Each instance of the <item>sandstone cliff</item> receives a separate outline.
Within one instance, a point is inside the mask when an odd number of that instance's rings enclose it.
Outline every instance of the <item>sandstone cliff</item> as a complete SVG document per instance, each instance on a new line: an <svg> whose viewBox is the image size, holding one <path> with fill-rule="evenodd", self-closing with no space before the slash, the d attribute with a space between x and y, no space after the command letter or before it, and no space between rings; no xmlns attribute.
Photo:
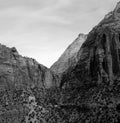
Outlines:
<svg viewBox="0 0 120 123"><path fill-rule="evenodd" d="M0 123L37 123L41 122L48 123L119 123L120 121L120 57L120 16L119 11L120 7L120 3L118 3L115 9L107 15L105 17L97 26L93 28L91 32L87 36L87 38L81 47L77 48L77 53L73 52L73 48L68 48L68 53L62 54L64 55L63 59L66 58L66 61L60 60L56 63L54 63L59 65L51 68L58 74L62 74L61 79L60 88L55 86L54 81L47 83L49 79L53 74L51 76L51 71L45 73L42 71L49 70L41 65L38 70L38 64L35 60L23 57L19 55L15 48L8 48L2 45L1 44L0 63L0 72L1 76L0 87L3 85L4 90L0 89ZM73 62L69 64L68 59L73 57L74 58ZM27 88L23 88L24 85L27 86ZM39 88L41 87L50 87L48 88ZM79 60L75 61L76 57ZM75 62L75 65L71 64ZM22 88L16 88L21 86ZM62 64L60 68L58 67ZM66 62L68 66L66 66ZM65 68L62 67L65 66Z"/></svg>
<svg viewBox="0 0 120 123"><path fill-rule="evenodd" d="M76 65L80 58L79 56L78 58L78 53L83 42L86 40L87 36L87 35L80 33L77 38L73 41L73 43L68 46L68 47L56 62L52 65L50 69L52 70L50 71L54 71L59 77L60 81L61 81L60 86L62 86L63 81L67 81L66 80L70 82L71 81L72 81L71 75L67 75L69 74L72 69L73 71L73 69Z"/></svg>
<svg viewBox="0 0 120 123"><path fill-rule="evenodd" d="M52 86L57 86L58 80L56 75L47 68L40 64L35 60L31 58L23 57L17 52L16 48L9 48L5 46L0 44L0 88L2 89L6 88L21 87L29 86L32 87L32 86L34 87L36 86L48 88Z"/></svg>
<svg viewBox="0 0 120 123"><path fill-rule="evenodd" d="M120 7L120 3L118 3L116 7L112 12L105 16L105 17L88 35L88 37L82 46L78 54L78 57L80 57L80 59L74 70L75 73L77 78L81 81L83 80L90 81L97 81L98 83L109 82L106 84L113 84L114 80L119 79L120 75L119 72L120 74L120 13L119 11Z"/></svg>
<svg viewBox="0 0 120 123"><path fill-rule="evenodd" d="M97 83L101 83L106 81L107 83L112 84L114 80L119 79L120 75L119 73L120 71L120 22L120 10L119 12L120 6L120 5L119 1L116 7L113 12L108 13L100 23L92 29L92 31L87 35L87 39L84 35L82 41L86 41L81 45L77 45L77 51L73 43L70 47L74 46L72 47L74 48L68 48L65 52L60 58L51 68L55 73L60 74L61 74L61 86L65 84L72 84L72 87L75 83L80 86L86 83L91 81L92 82L97 81ZM73 51L73 53L70 52ZM78 41L79 43L79 38Z"/></svg>
<svg viewBox="0 0 120 123"><path fill-rule="evenodd" d="M54 88L58 86L58 76L56 75L47 68L44 66L40 64L34 59L26 57L22 57L17 51L15 47L11 48L9 48L4 45L0 45L0 123L28 123L37 121L35 122L37 123L41 120L45 121L44 120L46 119L42 117L47 113L44 107L45 105L45 101L43 102L45 95L45 90L49 89L50 88ZM32 96L34 100L33 100L29 102L29 98L31 98ZM32 102L37 99L37 103ZM33 107L32 106L34 103Z"/></svg>
<svg viewBox="0 0 120 123"><path fill-rule="evenodd" d="M81 47L77 54L77 58L79 58L75 66L71 69L71 67L67 69L67 70L63 75L61 78L61 82L60 86L62 87L61 90L60 94L62 95L60 100L62 104L58 104L59 110L59 111L53 110L58 113L61 118L57 118L61 121L67 123L119 123L120 121L120 3L119 1L116 7L113 11L106 15L104 19L95 27L92 30L87 36L87 38ZM61 113L62 111L62 115L60 115ZM56 121L59 122L59 120Z"/></svg>
<svg viewBox="0 0 120 123"><path fill-rule="evenodd" d="M74 42L73 40L73 43L68 46L68 47L56 62L52 65L50 69L56 73L58 74L62 74L64 72L70 67L75 66L77 62L79 59L77 56L78 51L79 51L82 44L86 39L87 36L83 34L79 34L77 38L76 38Z"/></svg>

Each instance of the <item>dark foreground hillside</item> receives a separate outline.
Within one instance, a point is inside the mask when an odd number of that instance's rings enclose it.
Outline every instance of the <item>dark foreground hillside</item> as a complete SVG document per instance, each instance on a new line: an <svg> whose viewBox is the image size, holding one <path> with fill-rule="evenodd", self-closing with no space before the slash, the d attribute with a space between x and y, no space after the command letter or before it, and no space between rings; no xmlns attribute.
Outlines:
<svg viewBox="0 0 120 123"><path fill-rule="evenodd" d="M7 90L0 92L0 123L119 123L120 121L120 85L117 83L120 81L116 81L116 83L111 86L105 85L98 85L100 86L95 85L91 85L80 88L72 88L66 89L61 90L57 88L45 89L35 88L23 90L24 89Z"/></svg>

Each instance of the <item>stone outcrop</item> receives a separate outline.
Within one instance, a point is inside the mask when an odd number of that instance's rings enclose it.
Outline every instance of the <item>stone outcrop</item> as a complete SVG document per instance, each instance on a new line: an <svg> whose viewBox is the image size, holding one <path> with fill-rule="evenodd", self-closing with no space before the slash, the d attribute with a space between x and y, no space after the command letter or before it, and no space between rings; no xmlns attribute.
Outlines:
<svg viewBox="0 0 120 123"><path fill-rule="evenodd" d="M50 70L43 66L39 64L33 59L20 56L15 48L8 48L0 44L0 88L0 123L37 123L41 122L50 123L119 123L120 121L120 18L119 14L120 2L115 9L115 10L106 15L104 19L95 27L92 30L85 39L80 37L70 46L68 48L59 60L52 66ZM86 41L78 47L79 38ZM60 84L59 84L57 76L53 73L57 73L61 79ZM51 72L52 69L55 72ZM57 87L60 86L61 88Z"/></svg>
<svg viewBox="0 0 120 123"><path fill-rule="evenodd" d="M73 40L73 43L68 46L68 47L56 62L52 65L50 69L56 73L59 74L61 74L66 71L69 67L74 66L75 66L75 65L77 62L78 61L77 54L80 49L81 44L85 41L87 36L84 34L79 34L77 38L76 38L74 42Z"/></svg>
<svg viewBox="0 0 120 123"><path fill-rule="evenodd" d="M40 64L34 59L26 57L22 57L17 51L15 47L11 48L9 48L5 46L0 44L0 123L36 123L34 122L39 123L41 119L42 119L41 123L46 117L47 116L43 117L43 113L45 113L40 109L44 109L45 108L41 108L45 106L43 103L41 100L41 97L43 97L42 99L43 101L44 95L44 93L46 89L57 87L59 82L58 77L58 76L54 74L54 73L44 66ZM38 95L37 97L36 105L30 105L30 103L34 103L35 100L33 99L31 102L28 102L29 97L31 98L35 98L36 95ZM37 90L38 88L41 92L36 92L34 95L32 90ZM42 103L38 105L37 104L40 100ZM38 98L40 98L39 101L38 102Z"/></svg>
<svg viewBox="0 0 120 123"><path fill-rule="evenodd" d="M112 83L113 85L113 81L120 78L120 36L120 15L119 11L120 7L120 3L118 3L114 11L108 14L94 29L89 33L87 38L85 42L83 44L78 54L80 58L80 59L74 70L75 73L77 78L81 81L86 80L97 81L98 83L107 82L111 85Z"/></svg>
<svg viewBox="0 0 120 123"><path fill-rule="evenodd" d="M60 111L64 110L64 112L60 116L62 117L63 115L62 122L69 123L73 122L78 123L119 123L120 121L120 2L119 2L114 10L105 16L105 18L95 27L92 30L87 36L87 38L81 47L77 54L77 58L79 58L79 59L76 64L73 68L69 67L66 72L62 74L61 81L61 85L60 83L62 93L61 100L57 102L62 102L62 105L58 105Z"/></svg>
<svg viewBox="0 0 120 123"><path fill-rule="evenodd" d="M113 11L108 13L100 23L92 29L92 30L87 36L85 35L80 35L80 37L71 45L68 48L59 59L51 68L55 73L60 74L61 81L60 85L62 86L67 83L67 84L71 82L72 80L72 87L76 82L77 86L81 86L81 83L83 86L85 82L92 82L96 81L97 83L101 83L106 82L104 83L112 85L114 80L119 79L120 79L120 29L120 3L119 1L116 7ZM81 47L81 41L85 41L84 42ZM73 48L76 47L78 48Z"/></svg>
<svg viewBox="0 0 120 123"><path fill-rule="evenodd" d="M73 41L73 43L68 46L68 47L56 62L52 65L50 69L56 73L59 77L62 82L64 78L65 81L66 79L65 75L66 76L67 75L67 79L69 78L68 82L71 78L70 79L68 75L66 74L69 74L69 73L76 65L79 60L78 54L78 50L79 51L82 44L86 39L87 37L87 35L80 33L77 38Z"/></svg>
<svg viewBox="0 0 120 123"><path fill-rule="evenodd" d="M35 60L31 58L23 57L17 52L16 48L9 48L5 46L0 44L0 89L10 88L21 87L27 87L25 86L35 87L35 86L47 88L55 86L57 86L58 80L57 76L47 68L40 64Z"/></svg>

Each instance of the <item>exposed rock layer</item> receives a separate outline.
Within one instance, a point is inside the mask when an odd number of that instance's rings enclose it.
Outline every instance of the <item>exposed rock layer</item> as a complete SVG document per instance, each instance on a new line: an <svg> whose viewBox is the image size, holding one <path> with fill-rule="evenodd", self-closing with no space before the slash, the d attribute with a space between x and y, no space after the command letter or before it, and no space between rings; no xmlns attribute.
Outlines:
<svg viewBox="0 0 120 123"><path fill-rule="evenodd" d="M78 60L77 54L80 49L82 43L86 40L87 36L88 35L83 34L79 34L78 36L73 43L68 46L68 47L60 57L58 60L59 61L57 61L52 65L50 69L55 72L55 73L60 74L64 73L69 67L75 66Z"/></svg>
<svg viewBox="0 0 120 123"><path fill-rule="evenodd" d="M119 14L120 14L118 10L120 9L120 3L118 3L118 4L114 11L110 15L105 17L105 19L100 22L99 25L94 28L93 29L89 34L88 37L82 46L78 54L79 54L80 59L74 70L75 73L77 78L81 81L86 79L87 80L96 81L99 83L104 82L108 82L108 80L110 85L111 85L115 79L119 79L120 75L119 72L120 74L120 25Z"/></svg>
<svg viewBox="0 0 120 123"><path fill-rule="evenodd" d="M35 86L48 88L50 87L57 86L58 80L57 76L47 68L40 64L35 60L31 58L23 57L22 56L18 54L17 50L13 47L14 48L9 48L3 45L0 45L0 87L1 89L8 88L12 88L17 86L18 87L31 86L35 87Z"/></svg>
<svg viewBox="0 0 120 123"><path fill-rule="evenodd" d="M0 123L35 123L35 120L37 123L41 122L50 123L119 123L120 121L120 72L120 35L119 12L120 4L119 2L114 11L109 13L93 30L89 33L87 38L78 52L76 56L78 60L72 67L65 67L68 69L60 69L60 72L63 71L62 75L61 86L67 87L69 88L53 88L55 84L47 84L48 86L51 85L51 88L47 89L41 88L40 87L47 85L42 82L40 85L36 79L38 78L37 69L43 77L40 76L40 80L47 80L43 82L45 82L50 79L43 79L47 75L40 72L47 69L42 66L38 69L38 64L32 59L24 58L20 56L17 52L15 48L10 49L3 46L1 46L1 54L0 65L1 82L6 83L5 90L0 91ZM17 86L26 84L24 85L30 85L29 88L13 88L16 84ZM24 84L22 80L26 80ZM24 69L25 74L22 73ZM5 80L10 80L9 82ZM39 85L35 87L34 85ZM64 65L65 64L61 62Z"/></svg>
<svg viewBox="0 0 120 123"><path fill-rule="evenodd" d="M64 81L68 80L66 81L72 81L74 75L72 76L73 75L68 75L73 69L76 65L80 58L79 56L78 58L78 51L79 51L82 44L86 39L87 37L87 35L81 33L81 34L78 35L78 36L73 43L68 46L68 47L56 62L52 65L50 69L56 73L59 77L61 82L60 85L61 87L64 82Z"/></svg>
<svg viewBox="0 0 120 123"><path fill-rule="evenodd" d="M74 49L74 43L68 48L60 58L51 68L55 73L61 74L61 81L60 86L66 85L67 84L70 88L70 82L72 87L75 85L76 86L80 86L85 84L85 82L92 82L96 81L98 83L105 83L112 85L114 80L119 79L120 75L120 26L120 10L119 12L120 6L120 2L119 2L114 10L106 15L102 21L96 26L94 27L87 37L85 36L81 36L84 37L85 38L80 38L76 41L80 41L79 39L82 39L82 41L85 41L81 47L81 44L77 45L77 50L71 55L69 54ZM73 46L73 49L69 48ZM66 56L67 53L67 58Z"/></svg>

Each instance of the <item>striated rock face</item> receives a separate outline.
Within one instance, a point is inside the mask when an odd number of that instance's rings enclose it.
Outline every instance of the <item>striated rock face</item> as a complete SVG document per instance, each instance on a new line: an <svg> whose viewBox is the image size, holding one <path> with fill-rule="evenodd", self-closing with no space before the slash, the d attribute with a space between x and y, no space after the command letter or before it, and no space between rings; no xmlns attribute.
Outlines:
<svg viewBox="0 0 120 123"><path fill-rule="evenodd" d="M119 79L120 75L120 10L120 2L119 2L114 10L106 15L102 21L95 27L92 30L87 36L85 35L80 35L80 37L71 45L68 48L63 54L60 58L51 68L55 73L60 74L61 74L61 86L62 86L67 83L71 84L72 87L75 83L76 86L80 85L79 86L83 85L88 82L92 82L96 81L98 83L105 83L112 85L114 80ZM81 41L85 41L82 46L81 45Z"/></svg>
<svg viewBox="0 0 120 123"><path fill-rule="evenodd" d="M77 78L81 81L85 80L97 81L98 83L105 82L110 82L107 84L113 84L113 81L120 78L120 15L119 11L120 7L120 3L118 3L114 11L109 14L95 27L89 34L86 40L83 44L78 54L78 55L80 58L80 59L74 70L75 73Z"/></svg>
<svg viewBox="0 0 120 123"><path fill-rule="evenodd" d="M58 81L59 81L57 75L56 75L47 68L44 66L40 64L35 60L31 58L23 57L17 52L16 48L9 48L5 46L0 44L0 123L37 123L45 121L47 111L46 113L45 105L46 99L43 102L45 95L45 90L57 87Z"/></svg>
<svg viewBox="0 0 120 123"><path fill-rule="evenodd" d="M52 86L53 87L57 86L58 80L57 76L52 72L48 69L42 65L41 66L38 62L31 58L23 57L17 52L16 48L9 48L5 46L0 44L0 88L2 89L9 88L22 87L26 86L35 87L35 86L48 88Z"/></svg>
<svg viewBox="0 0 120 123"><path fill-rule="evenodd" d="M64 58L60 58L51 68L51 69L58 74L61 79L60 86L61 88L58 87L59 82L55 81L57 78L55 74L43 66L38 64L35 60L29 58L25 58L19 55L15 48L8 48L0 44L0 88L0 123L38 123L42 122L47 123L119 123L120 121L120 18L119 13L120 3L118 3L114 11L111 12L95 27L92 30L87 36L82 46L76 49L77 43L71 45L62 56ZM45 87L47 88L40 88ZM1 89L4 88L4 90Z"/></svg>
<svg viewBox="0 0 120 123"><path fill-rule="evenodd" d="M61 56L58 60L59 61L57 61L52 65L50 69L56 73L60 77L61 81L63 80L63 76L65 80L65 77L64 76L71 71L76 65L79 59L78 55L78 51L79 51L82 44L86 39L87 37L87 35L83 34L79 34L78 36L73 43L68 46L68 47ZM68 79L68 76L67 77Z"/></svg>
<svg viewBox="0 0 120 123"><path fill-rule="evenodd" d="M97 26L93 28L91 32L88 34L87 38L81 47L77 54L77 58L79 58L75 66L71 69L71 67L68 68L66 73L64 73L61 79L62 93L61 99L62 105L59 105L60 107L58 112L62 112L62 115L60 115L62 122L69 123L119 123L120 121L120 2L119 2L114 10L107 15L105 17ZM58 120L55 122L59 122Z"/></svg>
<svg viewBox="0 0 120 123"><path fill-rule="evenodd" d="M61 74L66 71L69 67L74 66L77 62L78 61L77 54L80 49L81 44L85 41L87 36L84 34L79 34L77 39L71 44L68 46L68 47L60 57L58 60L59 61L57 61L52 65L50 69L56 73L59 74Z"/></svg>

